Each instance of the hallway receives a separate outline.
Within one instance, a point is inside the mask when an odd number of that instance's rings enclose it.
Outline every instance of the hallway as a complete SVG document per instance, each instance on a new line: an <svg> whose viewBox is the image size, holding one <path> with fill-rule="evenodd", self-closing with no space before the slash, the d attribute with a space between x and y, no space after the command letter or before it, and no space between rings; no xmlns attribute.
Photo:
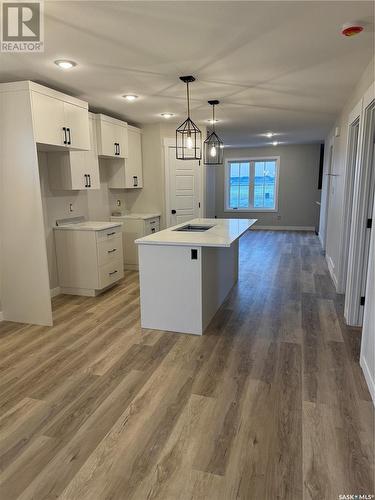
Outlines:
<svg viewBox="0 0 375 500"><path fill-rule="evenodd" d="M161 499L266 500L337 499L340 494L373 494L374 410L359 364L360 331L346 326L343 320L343 296L335 294L318 238L310 232L251 231L241 239L239 282L215 317L205 335L200 337L140 329L138 273L129 271L120 284L97 298L62 296L53 299L55 326L46 327L0 322L0 499L126 500Z"/></svg>

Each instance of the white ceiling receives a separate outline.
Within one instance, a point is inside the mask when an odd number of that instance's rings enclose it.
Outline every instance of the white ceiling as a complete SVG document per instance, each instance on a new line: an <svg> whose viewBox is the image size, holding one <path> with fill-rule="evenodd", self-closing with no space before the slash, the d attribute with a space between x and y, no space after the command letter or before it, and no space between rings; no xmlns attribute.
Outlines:
<svg viewBox="0 0 375 500"><path fill-rule="evenodd" d="M185 86L178 80L179 75L192 74L198 79L191 87L192 101L192 118L202 125L210 116L211 111L207 99L219 99L221 103L216 112L220 121L216 127L228 146L246 146L264 144L271 141L261 135L268 130L278 133L276 139L283 143L298 143L319 141L323 139L373 54L374 40L373 22L374 2L348 1L208 1L131 2L127 1L45 1L45 52L40 54L0 54L0 81L31 79L87 100L93 110L107 112L139 125L160 121L160 112L175 112L177 121L185 119ZM358 37L346 38L339 34L341 24L358 19L366 23L366 30ZM61 71L52 61L63 58L75 60L79 66L69 71ZM136 102L128 103L120 95L134 93L140 96Z"/></svg>

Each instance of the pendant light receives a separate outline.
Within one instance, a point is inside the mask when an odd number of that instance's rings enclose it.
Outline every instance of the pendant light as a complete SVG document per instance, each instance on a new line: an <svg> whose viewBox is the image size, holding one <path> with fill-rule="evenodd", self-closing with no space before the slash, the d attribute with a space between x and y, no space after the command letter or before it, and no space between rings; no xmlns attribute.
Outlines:
<svg viewBox="0 0 375 500"><path fill-rule="evenodd" d="M215 105L219 104L219 100L211 100L207 102L212 106L213 113L212 122L212 129L211 133L209 133L207 138L204 142L204 165L218 165L223 164L223 150L224 144L215 131Z"/></svg>
<svg viewBox="0 0 375 500"><path fill-rule="evenodd" d="M189 84L195 81L194 76L183 76L179 78L187 85L187 111L188 117L176 130L176 158L183 160L201 159L201 131L191 119L190 116L190 105Z"/></svg>

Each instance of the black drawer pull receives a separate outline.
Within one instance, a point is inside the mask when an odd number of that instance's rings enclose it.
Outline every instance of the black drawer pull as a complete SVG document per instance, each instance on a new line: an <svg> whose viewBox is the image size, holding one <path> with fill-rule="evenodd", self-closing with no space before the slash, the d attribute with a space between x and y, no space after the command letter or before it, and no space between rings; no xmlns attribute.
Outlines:
<svg viewBox="0 0 375 500"><path fill-rule="evenodd" d="M115 274L119 271L116 270L112 272L107 273L110 275L110 276Z"/></svg>
<svg viewBox="0 0 375 500"><path fill-rule="evenodd" d="M108 250L108 252L109 254L114 252L118 249L115 248L111 250Z"/></svg>
<svg viewBox="0 0 375 500"><path fill-rule="evenodd" d="M116 232L110 232L112 233L107 233L107 236L111 236L116 234Z"/></svg>
<svg viewBox="0 0 375 500"><path fill-rule="evenodd" d="M67 138L67 136L66 127L62 127L62 129L64 133L64 139L63 143L66 144L68 143Z"/></svg>

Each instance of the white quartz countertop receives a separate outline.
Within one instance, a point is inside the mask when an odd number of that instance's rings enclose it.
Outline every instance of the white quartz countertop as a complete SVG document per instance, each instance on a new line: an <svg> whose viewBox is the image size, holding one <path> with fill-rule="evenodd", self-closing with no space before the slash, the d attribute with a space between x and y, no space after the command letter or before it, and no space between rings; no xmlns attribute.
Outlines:
<svg viewBox="0 0 375 500"><path fill-rule="evenodd" d="M122 219L140 219L145 220L153 218L159 217L162 215L159 213L128 213L130 214L125 214L121 215L111 216L111 219L117 219L121 220Z"/></svg>
<svg viewBox="0 0 375 500"><path fill-rule="evenodd" d="M242 236L252 225L256 223L257 219L217 219L199 218L185 222L162 231L157 232L148 236L135 240L135 244L156 245L172 245L185 246L208 247L230 247L232 243ZM213 226L213 227L203 232L181 232L173 230L188 224L193 224Z"/></svg>
<svg viewBox="0 0 375 500"><path fill-rule="evenodd" d="M63 224L53 228L56 230L70 230L91 231L98 231L105 230L120 226L123 224L120 222L114 222L92 221L86 221L84 222Z"/></svg>

